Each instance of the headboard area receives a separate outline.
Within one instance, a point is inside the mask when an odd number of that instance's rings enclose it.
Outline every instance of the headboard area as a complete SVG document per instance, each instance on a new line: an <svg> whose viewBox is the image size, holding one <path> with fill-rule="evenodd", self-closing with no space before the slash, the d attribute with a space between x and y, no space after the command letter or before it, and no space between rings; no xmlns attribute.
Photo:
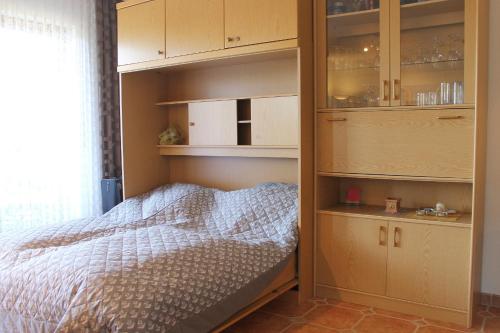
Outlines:
<svg viewBox="0 0 500 333"><path fill-rule="evenodd" d="M249 55L140 71L121 73L122 146L124 193L125 198L145 192L165 183L182 182L215 187L229 190L253 186L263 182L299 183L300 111L300 99L298 77L298 61L299 53L296 48L274 52ZM158 135L168 128L175 128L173 137L183 137L176 142L160 143Z"/></svg>

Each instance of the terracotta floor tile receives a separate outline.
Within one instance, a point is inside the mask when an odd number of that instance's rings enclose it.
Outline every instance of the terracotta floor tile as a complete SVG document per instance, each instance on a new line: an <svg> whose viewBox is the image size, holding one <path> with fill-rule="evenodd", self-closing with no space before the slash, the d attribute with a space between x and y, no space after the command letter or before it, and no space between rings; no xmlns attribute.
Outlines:
<svg viewBox="0 0 500 333"><path fill-rule="evenodd" d="M494 318L490 318L486 319L486 321L484 329L484 333L500 333L500 317L496 317Z"/></svg>
<svg viewBox="0 0 500 333"><path fill-rule="evenodd" d="M308 324L296 324L287 329L286 329L285 333L329 333L338 332L334 330L316 326Z"/></svg>
<svg viewBox="0 0 500 333"><path fill-rule="evenodd" d="M350 329L362 318L362 314L358 311L350 309L337 307L329 305L320 305L308 314L306 318L310 323L319 325L324 326L335 329Z"/></svg>
<svg viewBox="0 0 500 333"><path fill-rule="evenodd" d="M357 327L354 328L357 333L413 333L416 327L413 323L399 319L386 317L378 315L375 315L364 318Z"/></svg>
<svg viewBox="0 0 500 333"><path fill-rule="evenodd" d="M489 307L488 311L496 316L500 316L500 308L496 307Z"/></svg>
<svg viewBox="0 0 500 333"><path fill-rule="evenodd" d="M401 319L414 321L413 320L423 319L422 318L417 316L399 313L397 312L376 308L374 309L375 313L382 315L396 318Z"/></svg>
<svg viewBox="0 0 500 333"><path fill-rule="evenodd" d="M361 310L370 309L370 307L363 305L345 302L337 300L331 299L327 299L328 303L333 305L357 310Z"/></svg>
<svg viewBox="0 0 500 333"><path fill-rule="evenodd" d="M417 333L457 333L457 331L455 330L450 329L441 327L431 326L425 326L427 327L422 327L417 330Z"/></svg>
<svg viewBox="0 0 500 333"><path fill-rule="evenodd" d="M424 320L430 324L430 325L445 328L456 330L462 332L475 332L479 330L482 323L478 323L479 327L476 326L472 328L468 328L457 324L444 322L435 320L426 319Z"/></svg>
<svg viewBox="0 0 500 333"><path fill-rule="evenodd" d="M291 322L285 318L277 316L272 314L260 312L255 312L237 323L228 329L227 332L236 333L252 333L256 332L263 333L276 333L280 332L288 326L289 326Z"/></svg>
<svg viewBox="0 0 500 333"><path fill-rule="evenodd" d="M314 303L307 301L298 304L298 292L292 291L284 294L263 307L262 310L266 312L277 314L290 317L302 316L303 315L314 307Z"/></svg>

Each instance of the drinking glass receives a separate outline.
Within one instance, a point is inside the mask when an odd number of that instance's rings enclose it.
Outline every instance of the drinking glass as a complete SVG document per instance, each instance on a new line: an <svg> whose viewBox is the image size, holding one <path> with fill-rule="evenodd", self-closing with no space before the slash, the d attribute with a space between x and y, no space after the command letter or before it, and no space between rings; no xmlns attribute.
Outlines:
<svg viewBox="0 0 500 333"><path fill-rule="evenodd" d="M461 81L454 81L453 84L453 104L463 104L464 102L464 89L463 82Z"/></svg>
<svg viewBox="0 0 500 333"><path fill-rule="evenodd" d="M451 86L449 82L441 82L439 92L440 90L440 104L450 104L451 102L451 96L450 92Z"/></svg>

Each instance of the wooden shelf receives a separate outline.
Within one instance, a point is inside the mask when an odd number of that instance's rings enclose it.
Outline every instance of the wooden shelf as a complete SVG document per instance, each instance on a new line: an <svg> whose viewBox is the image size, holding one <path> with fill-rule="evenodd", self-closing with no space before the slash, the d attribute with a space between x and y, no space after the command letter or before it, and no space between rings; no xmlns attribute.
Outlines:
<svg viewBox="0 0 500 333"><path fill-rule="evenodd" d="M418 106L414 105L406 106L400 106L378 107L369 107L347 108L321 108L317 109L317 113L324 113L347 112L365 112L370 111L374 112L381 111L402 111L425 110L434 110L451 109L449 110L458 109L475 109L475 104L450 104L442 105L436 105Z"/></svg>
<svg viewBox="0 0 500 333"><path fill-rule="evenodd" d="M414 217L413 212L417 209L402 209L401 213L393 214L385 213L385 207L381 206L376 206L364 205L358 206L338 205L328 209L317 210L319 214L362 217L374 219L393 221L417 223L448 226L470 228L471 226L471 214L467 213L463 213L459 220L455 222L430 220L424 218L426 217L418 218Z"/></svg>
<svg viewBox="0 0 500 333"><path fill-rule="evenodd" d="M444 14L452 12L463 11L464 9L464 0L428 0L430 1L418 2L409 4L401 5L401 18L413 17L426 16L426 17L439 14Z"/></svg>
<svg viewBox="0 0 500 333"><path fill-rule="evenodd" d="M327 16L328 23L333 24L337 26L341 26L350 25L360 24L360 22L367 23L375 23L379 21L380 9L378 8L376 9L364 10L331 15Z"/></svg>
<svg viewBox="0 0 500 333"><path fill-rule="evenodd" d="M287 94L283 94L265 95L256 96L234 97L226 97L207 99L199 99L185 100L169 101L159 102L154 105L158 106L164 106L184 104L199 102L209 102L218 101L235 100L252 99L259 98L263 98L282 97L297 96L297 94L295 93L291 93Z"/></svg>
<svg viewBox="0 0 500 333"><path fill-rule="evenodd" d="M221 157L225 156L230 157L252 157L275 158L290 158L294 159L298 158L298 148L291 146L252 146L248 145L234 146L203 146L181 145L158 145L160 155L169 156L217 156Z"/></svg>
<svg viewBox="0 0 500 333"><path fill-rule="evenodd" d="M409 176L386 175L366 174L339 173L334 173L317 171L317 175L320 176L332 177L349 178L370 179L391 180L414 181L430 182L453 183L471 183L474 181L472 179L458 178L431 177Z"/></svg>

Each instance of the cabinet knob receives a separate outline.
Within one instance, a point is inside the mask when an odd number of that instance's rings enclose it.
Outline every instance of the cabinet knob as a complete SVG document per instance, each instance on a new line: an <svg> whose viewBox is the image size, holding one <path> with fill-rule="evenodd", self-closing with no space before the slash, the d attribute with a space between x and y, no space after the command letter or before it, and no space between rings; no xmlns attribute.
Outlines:
<svg viewBox="0 0 500 333"><path fill-rule="evenodd" d="M161 55L165 54L164 53L164 51L162 50L158 50L158 54Z"/></svg>
<svg viewBox="0 0 500 333"><path fill-rule="evenodd" d="M195 123L193 122L189 122L189 126L195 126Z"/></svg>
<svg viewBox="0 0 500 333"><path fill-rule="evenodd" d="M236 42L240 41L240 37L238 36L234 37L227 37L227 41L230 42Z"/></svg>

